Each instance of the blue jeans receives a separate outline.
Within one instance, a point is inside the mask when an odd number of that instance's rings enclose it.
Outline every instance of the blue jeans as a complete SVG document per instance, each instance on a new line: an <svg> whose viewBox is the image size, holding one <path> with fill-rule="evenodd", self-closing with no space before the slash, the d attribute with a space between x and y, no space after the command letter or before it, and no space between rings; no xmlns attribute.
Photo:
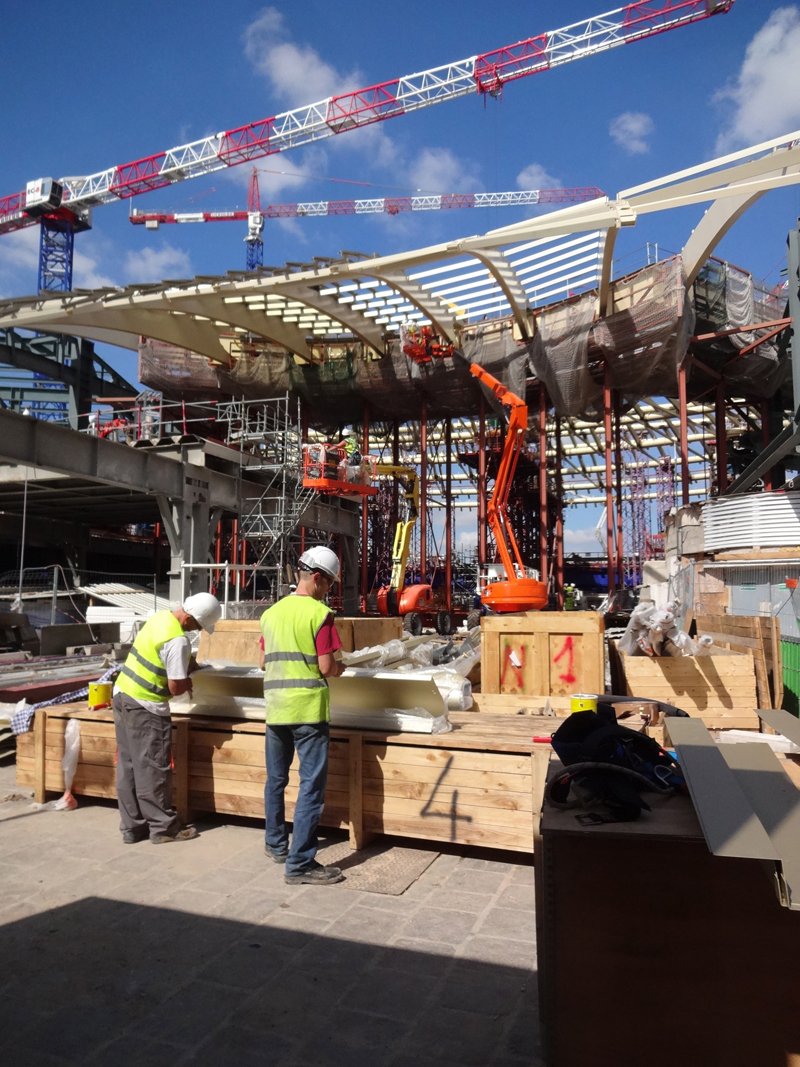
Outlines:
<svg viewBox="0 0 800 1067"><path fill-rule="evenodd" d="M287 854L286 875L297 874L310 868L314 860L318 846L317 829L324 803L328 766L329 723L266 726L266 755L267 781L265 786L266 846L274 855ZM289 770L296 750L298 755L300 768L300 785L294 814L291 847L289 850L289 834L285 816L284 792L289 779Z"/></svg>

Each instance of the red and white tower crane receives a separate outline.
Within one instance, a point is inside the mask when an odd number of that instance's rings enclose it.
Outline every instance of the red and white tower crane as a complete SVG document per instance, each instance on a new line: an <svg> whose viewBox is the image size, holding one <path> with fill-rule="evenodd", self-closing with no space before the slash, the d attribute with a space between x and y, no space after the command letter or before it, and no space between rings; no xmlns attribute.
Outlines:
<svg viewBox="0 0 800 1067"><path fill-rule="evenodd" d="M499 97L506 83L727 12L735 0L637 0L613 11L485 53L428 70L332 97L243 126L85 176L30 181L26 189L0 199L0 233L35 224L66 206L71 213L127 198L236 165L474 93Z"/></svg>
<svg viewBox="0 0 800 1067"><path fill-rule="evenodd" d="M458 209L531 206L546 204L583 202L603 196L603 191L595 187L564 188L481 193L433 194L418 196L276 204L268 205L261 211L258 183L258 171L255 167L249 183L248 210L172 213L131 211L129 221L135 225L144 225L147 229L156 230L162 225L239 221L247 221L247 270L253 270L263 265L263 226L266 219L344 216L378 214L397 215L401 213Z"/></svg>

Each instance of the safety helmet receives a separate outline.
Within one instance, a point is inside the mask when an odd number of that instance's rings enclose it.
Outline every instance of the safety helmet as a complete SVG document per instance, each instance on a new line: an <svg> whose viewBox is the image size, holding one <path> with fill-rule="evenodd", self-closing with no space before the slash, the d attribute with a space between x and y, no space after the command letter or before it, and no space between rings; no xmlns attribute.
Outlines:
<svg viewBox="0 0 800 1067"><path fill-rule="evenodd" d="M325 546L315 546L303 553L299 561L300 568L311 571L320 571L336 582L339 578L339 560L337 554Z"/></svg>
<svg viewBox="0 0 800 1067"><path fill-rule="evenodd" d="M342 432L342 439L356 435L355 434L355 431L350 428L345 428Z"/></svg>
<svg viewBox="0 0 800 1067"><path fill-rule="evenodd" d="M222 615L222 608L217 598L207 592L201 592L189 596L182 605L183 610L194 618L207 633L213 633L215 625Z"/></svg>

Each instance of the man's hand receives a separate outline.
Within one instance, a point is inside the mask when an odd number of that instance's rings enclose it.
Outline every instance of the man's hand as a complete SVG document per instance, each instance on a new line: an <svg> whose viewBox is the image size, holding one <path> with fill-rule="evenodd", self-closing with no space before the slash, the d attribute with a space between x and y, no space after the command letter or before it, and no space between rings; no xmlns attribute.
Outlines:
<svg viewBox="0 0 800 1067"><path fill-rule="evenodd" d="M324 678L334 678L339 676L344 672L345 668L344 664L336 660L334 654L324 654L319 656L318 665L320 671Z"/></svg>
<svg viewBox="0 0 800 1067"><path fill-rule="evenodd" d="M188 674L190 675L199 670L202 669L201 665L197 662L196 658L192 655L189 662L188 667Z"/></svg>
<svg viewBox="0 0 800 1067"><path fill-rule="evenodd" d="M188 692L191 697L193 691L192 680L188 677L184 679L168 679L168 686L171 696L178 696Z"/></svg>

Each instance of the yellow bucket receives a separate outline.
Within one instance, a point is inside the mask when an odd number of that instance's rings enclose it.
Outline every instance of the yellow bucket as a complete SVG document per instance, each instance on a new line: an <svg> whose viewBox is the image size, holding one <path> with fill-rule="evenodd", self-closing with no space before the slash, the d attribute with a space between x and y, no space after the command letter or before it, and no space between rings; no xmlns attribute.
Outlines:
<svg viewBox="0 0 800 1067"><path fill-rule="evenodd" d="M584 711L597 711L597 696L590 694L573 694L571 698L571 711L574 713Z"/></svg>
<svg viewBox="0 0 800 1067"><path fill-rule="evenodd" d="M109 682L103 683L90 683L88 687L88 703L90 708L107 706L112 703L113 683Z"/></svg>

